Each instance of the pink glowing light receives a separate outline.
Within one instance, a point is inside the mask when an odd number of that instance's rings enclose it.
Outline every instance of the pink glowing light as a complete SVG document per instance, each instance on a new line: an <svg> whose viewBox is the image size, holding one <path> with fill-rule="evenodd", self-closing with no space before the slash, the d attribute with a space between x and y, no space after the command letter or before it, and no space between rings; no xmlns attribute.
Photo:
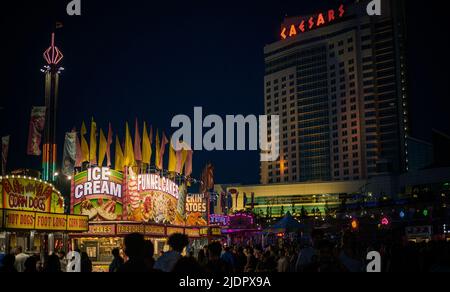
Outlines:
<svg viewBox="0 0 450 292"><path fill-rule="evenodd" d="M43 53L44 58L49 65L56 65L60 63L63 58L64 57L62 53L55 45L55 35L56 34L52 33L51 42L51 46Z"/></svg>

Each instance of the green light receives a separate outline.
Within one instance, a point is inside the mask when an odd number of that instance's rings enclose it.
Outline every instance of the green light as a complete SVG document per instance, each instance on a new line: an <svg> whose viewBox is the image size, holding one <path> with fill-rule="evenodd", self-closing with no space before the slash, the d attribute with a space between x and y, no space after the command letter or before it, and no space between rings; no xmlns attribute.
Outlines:
<svg viewBox="0 0 450 292"><path fill-rule="evenodd" d="M429 214L428 209L427 211L426 208L423 212L423 214L426 218Z"/></svg>

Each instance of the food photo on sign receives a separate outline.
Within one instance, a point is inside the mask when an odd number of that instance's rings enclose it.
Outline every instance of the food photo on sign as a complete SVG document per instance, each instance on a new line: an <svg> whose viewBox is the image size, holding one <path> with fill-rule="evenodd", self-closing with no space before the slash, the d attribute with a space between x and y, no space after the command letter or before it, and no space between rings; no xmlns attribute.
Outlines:
<svg viewBox="0 0 450 292"><path fill-rule="evenodd" d="M140 221L149 223L181 225L184 223L182 214L177 213L177 206L180 195L180 188L175 182L168 178L155 174L136 174L131 167L129 168L126 181L127 185L127 207L126 205L127 219L130 221Z"/></svg>
<svg viewBox="0 0 450 292"><path fill-rule="evenodd" d="M191 226L204 226L208 225L208 201L205 194L188 194L186 198L186 225Z"/></svg>

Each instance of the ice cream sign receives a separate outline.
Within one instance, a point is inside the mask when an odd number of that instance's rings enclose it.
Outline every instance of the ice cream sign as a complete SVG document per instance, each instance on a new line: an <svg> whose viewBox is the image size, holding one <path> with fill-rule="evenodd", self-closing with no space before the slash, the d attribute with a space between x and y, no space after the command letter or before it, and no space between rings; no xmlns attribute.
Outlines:
<svg viewBox="0 0 450 292"><path fill-rule="evenodd" d="M75 186L75 191L74 195L75 199L81 199L82 197L100 195L105 196L109 196L118 198L122 198L122 183L116 183L110 179L111 174L111 170L106 167L96 167L94 168L89 168L87 171L87 180L84 182Z"/></svg>
<svg viewBox="0 0 450 292"><path fill-rule="evenodd" d="M90 220L100 220L104 221L113 220L117 220L122 218L123 190L123 174L106 167L92 167L75 175L72 186L71 205L73 214L89 216Z"/></svg>

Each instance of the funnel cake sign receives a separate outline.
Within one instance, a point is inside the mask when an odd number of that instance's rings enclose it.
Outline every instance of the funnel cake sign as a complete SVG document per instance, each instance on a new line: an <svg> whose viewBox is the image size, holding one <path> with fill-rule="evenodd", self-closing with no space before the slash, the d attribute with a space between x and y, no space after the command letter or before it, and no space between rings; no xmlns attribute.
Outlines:
<svg viewBox="0 0 450 292"><path fill-rule="evenodd" d="M126 194L125 203L126 219L129 221L134 221L161 224L173 224L182 225L184 222L182 216L177 213L177 206L179 195L179 187L175 182L168 178L160 176L156 174L138 174L134 173L133 169L129 168L128 174L125 180L126 186Z"/></svg>
<svg viewBox="0 0 450 292"><path fill-rule="evenodd" d="M280 36L282 40L285 40L294 37L298 35L327 25L337 21L345 16L346 10L344 5L340 5L337 9L332 9L319 13L308 18L300 18L294 21L296 23L291 23L282 26Z"/></svg>

